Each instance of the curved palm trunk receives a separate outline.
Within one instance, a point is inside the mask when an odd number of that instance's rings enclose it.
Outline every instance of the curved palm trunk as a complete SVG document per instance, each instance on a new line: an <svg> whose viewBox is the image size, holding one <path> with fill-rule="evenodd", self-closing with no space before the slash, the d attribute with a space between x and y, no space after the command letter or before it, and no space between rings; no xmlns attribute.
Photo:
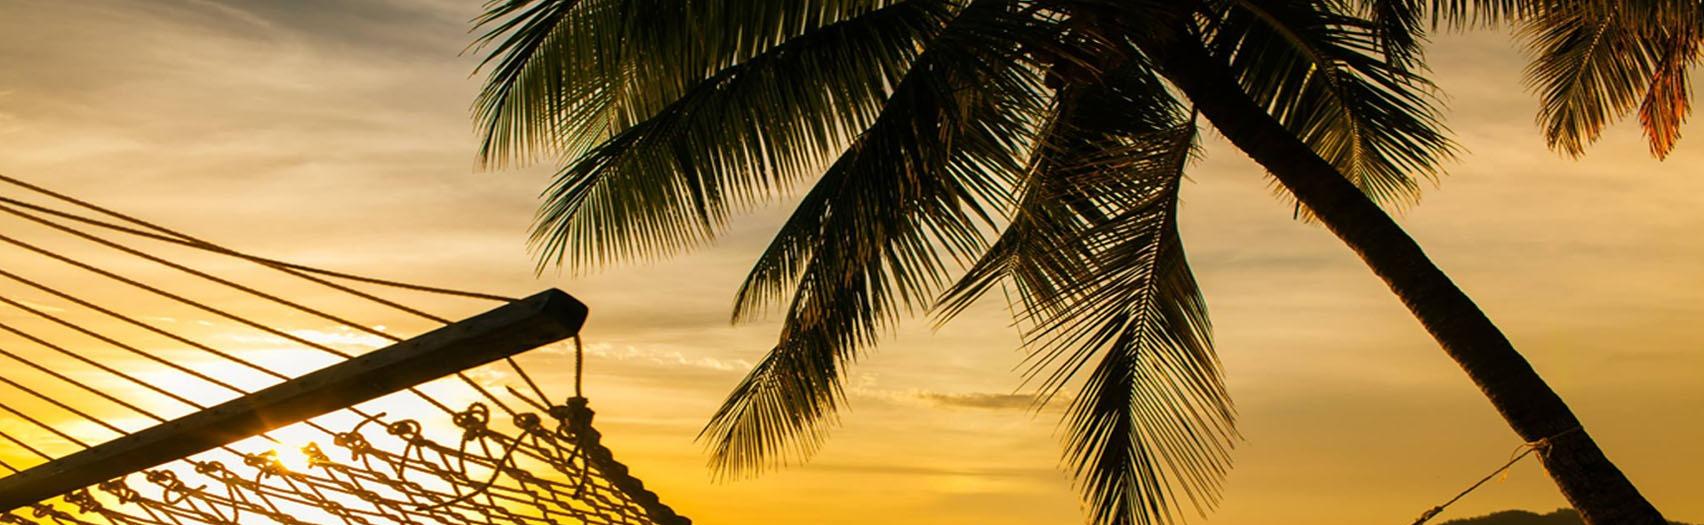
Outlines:
<svg viewBox="0 0 1704 525"><path fill-rule="evenodd" d="M1249 99L1226 69L1207 54L1197 40L1182 32L1142 45L1163 72L1228 139L1267 169L1335 234L1346 243L1381 277L1457 363L1463 368L1522 439L1539 445L1538 455L1565 496L1591 525L1659 525L1667 522L1599 448L1561 398L1540 377L1475 303L1445 275L1395 221L1319 156Z"/></svg>

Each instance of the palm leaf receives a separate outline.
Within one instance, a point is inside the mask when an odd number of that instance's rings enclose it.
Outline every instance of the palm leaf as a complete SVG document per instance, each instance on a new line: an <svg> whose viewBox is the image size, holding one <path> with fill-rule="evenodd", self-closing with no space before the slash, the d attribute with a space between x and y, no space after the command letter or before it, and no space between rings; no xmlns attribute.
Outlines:
<svg viewBox="0 0 1704 525"><path fill-rule="evenodd" d="M723 475L757 472L768 464L800 459L814 451L844 398L840 376L861 347L871 344L901 311L928 300L955 259L967 259L985 248L981 232L993 222L987 206L1000 202L1027 148L1041 92L1035 68L1019 56L1014 35L1032 21L1006 1L984 0L971 3L927 46L874 121L816 183L754 267L737 298L736 318L748 318L787 297L787 311L778 343L724 403L701 434L711 450L713 467Z"/></svg>
<svg viewBox="0 0 1704 525"><path fill-rule="evenodd" d="M527 161L552 151L573 151L593 144L604 130L604 112L609 104L608 84L616 71L605 50L617 40L609 32L601 31L585 13L609 13L595 7L603 1L555 0L545 1L511 0L490 2L485 13L475 20L475 27L487 30L474 46L490 50L480 68L490 68L484 87L474 103L475 122L482 137L480 156L485 162L500 165L510 158Z"/></svg>
<svg viewBox="0 0 1704 525"><path fill-rule="evenodd" d="M613 134L645 119L721 69L749 60L788 40L892 4L896 0L822 0L806 8L784 0L733 2L683 2L671 0L490 0L474 26L484 31L473 47L487 53L481 69L490 68L485 86L475 103L475 119L482 136L481 158L494 165L510 160L528 161L551 155L573 158Z"/></svg>
<svg viewBox="0 0 1704 525"><path fill-rule="evenodd" d="M1649 141L1652 154L1660 159L1665 157L1672 151L1680 136L1680 129L1690 112L1690 95L1689 70L1700 58L1700 43L1698 32L1691 28L1679 28L1669 34L1663 42L1653 75L1639 108L1639 117Z"/></svg>
<svg viewBox="0 0 1704 525"><path fill-rule="evenodd" d="M667 255L712 238L732 207L747 206L779 193L829 162L831 153L843 149L870 121L915 56L917 47L937 32L951 13L949 4L935 0L912 0L830 24L769 48L754 57L716 72L640 123L624 129L570 163L547 191L534 229L533 246L545 256L540 264L556 263L581 268L623 259Z"/></svg>
<svg viewBox="0 0 1704 525"><path fill-rule="evenodd" d="M1362 6L1378 29L1388 56L1400 63L1414 52L1405 52L1402 46L1416 43L1420 32L1421 8L1430 9L1434 26L1470 27L1512 22L1518 25L1533 58L1527 80L1541 97L1540 123L1550 146L1576 157L1600 136L1603 128L1638 106L1639 117L1654 157L1663 158L1673 149L1690 108L1689 68L1699 60L1698 26L1704 19L1704 6L1692 0L1579 0L1567 2L1546 2L1530 0L1435 0L1426 5L1414 0L1362 0Z"/></svg>
<svg viewBox="0 0 1704 525"><path fill-rule="evenodd" d="M1080 168L1085 159L1107 149L1122 149L1121 137L1144 135L1176 129L1184 119L1183 107L1165 90L1163 83L1142 63L1133 63L1098 75L1096 83L1065 85L1040 134L1040 141L1015 192L1020 196L1010 222L993 245L938 301L937 318L945 323L1002 282L1010 282L1019 288L1018 298L1054 297L1062 283L1082 279L1080 251L1058 249L1104 216L1085 187L1059 175ZM1030 308L1041 307L1026 300Z"/></svg>
<svg viewBox="0 0 1704 525"><path fill-rule="evenodd" d="M1031 352L1028 376L1039 383L1041 403L1054 398L1073 384L1081 388L1067 410L1067 458L1096 525L1167 523L1181 518L1175 511L1189 504L1202 511L1216 502L1235 434L1231 406L1212 347L1205 305L1184 256L1176 225L1178 190L1195 135L1195 126L1144 64L1105 73L1100 84L1068 86L1060 95L1026 175L1016 215L993 247L941 300L947 318L1001 282L1014 283Z"/></svg>
<svg viewBox="0 0 1704 525"><path fill-rule="evenodd" d="M1419 178L1433 179L1438 172L1440 162L1452 156L1455 149L1441 123L1430 82L1401 64L1382 59L1380 28L1369 21L1332 11L1334 3L1308 0L1270 1L1235 0L1219 2L1206 23L1206 38L1213 53L1226 60L1252 98L1371 197L1387 205L1404 206L1418 201Z"/></svg>
<svg viewBox="0 0 1704 525"><path fill-rule="evenodd" d="M1362 0L1363 8L1366 12L1365 16L1376 34L1380 53L1388 60L1401 67L1412 68L1418 62L1426 32L1423 19L1425 6L1421 0Z"/></svg>
<svg viewBox="0 0 1704 525"><path fill-rule="evenodd" d="M1549 146L1573 156L1583 155L1586 146L1597 140L1602 130L1615 119L1632 111L1646 91L1660 60L1659 42L1649 39L1614 12L1604 15L1584 10L1566 11L1557 10L1543 13L1528 19L1520 31L1534 58L1527 70L1527 81L1534 86L1540 98L1539 122Z"/></svg>

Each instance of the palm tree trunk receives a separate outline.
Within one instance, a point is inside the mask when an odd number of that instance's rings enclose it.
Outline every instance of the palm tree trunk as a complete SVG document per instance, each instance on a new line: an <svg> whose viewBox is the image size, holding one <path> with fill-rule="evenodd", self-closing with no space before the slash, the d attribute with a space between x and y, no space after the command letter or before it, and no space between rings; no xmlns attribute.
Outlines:
<svg viewBox="0 0 1704 525"><path fill-rule="evenodd" d="M1241 91L1235 78L1188 33L1181 31L1145 42L1142 47L1164 73L1229 140L1262 165L1332 232L1344 241L1381 277L1447 352L1462 367L1521 438L1538 447L1538 455L1563 494L1590 525L1663 525L1667 522L1599 448L1566 404L1544 381L1483 312L1386 213Z"/></svg>

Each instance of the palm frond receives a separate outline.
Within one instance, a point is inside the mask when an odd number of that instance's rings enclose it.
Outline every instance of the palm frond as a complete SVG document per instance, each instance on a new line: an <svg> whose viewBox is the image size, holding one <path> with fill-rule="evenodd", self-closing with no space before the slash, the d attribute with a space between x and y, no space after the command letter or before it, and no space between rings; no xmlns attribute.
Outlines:
<svg viewBox="0 0 1704 525"><path fill-rule="evenodd" d="M1421 188L1418 179L1435 179L1441 162L1453 156L1455 150L1435 106L1434 86L1417 72L1382 58L1380 28L1364 19L1332 11L1334 3L1310 0L1273 1L1232 0L1219 3L1204 27L1211 52L1227 61L1249 94L1358 187L1380 203L1399 207L1416 202Z"/></svg>
<svg viewBox="0 0 1704 525"><path fill-rule="evenodd" d="M1002 281L1014 284L1031 349L1028 376L1039 384L1041 402L1047 402L1072 385L1081 385L1066 415L1066 455L1095 525L1140 525L1177 522L1186 504L1202 511L1216 503L1235 436L1233 412L1213 349L1205 304L1186 262L1176 223L1178 191L1195 138L1195 126L1150 70L1137 63L1128 68L1108 72L1099 84L1069 86L1061 93L1022 183L1017 213L991 249L942 299L942 315L949 317Z"/></svg>
<svg viewBox="0 0 1704 525"><path fill-rule="evenodd" d="M484 162L529 161L551 155L572 158L611 135L642 121L717 71L747 60L800 35L888 6L898 0L823 0L806 9L782 0L742 2L682 2L670 0L489 0L484 13L474 20L476 30L484 31L473 47L487 53L480 69L490 68L485 85L474 106L475 120L483 138L480 153Z"/></svg>
<svg viewBox="0 0 1704 525"><path fill-rule="evenodd" d="M1527 0L1434 0L1423 4L1414 0L1361 0L1361 6L1380 29L1389 49L1407 41L1406 28L1417 27L1420 15L1413 7L1424 8L1432 13L1433 26L1468 27L1510 23L1517 27L1532 58L1526 79L1542 99L1538 119L1549 145L1556 150L1579 157L1610 123L1638 107L1639 118L1654 156L1662 158L1672 151L1690 107L1689 69L1700 59L1699 28L1704 21L1704 5L1692 0L1577 0L1566 2ZM1391 56L1401 62L1401 54Z"/></svg>
<svg viewBox="0 0 1704 525"><path fill-rule="evenodd" d="M600 13L610 17L606 0L498 0L487 3L487 11L475 20L475 29L486 29L475 45L478 49L490 49L479 70L490 68L483 89L474 102L474 119L481 136L480 157L487 164L501 165L510 159L526 162L554 151L573 151L596 142L604 131L603 113L610 103L608 85L613 82L615 67L605 49L617 42L609 32L601 32L586 13Z"/></svg>
<svg viewBox="0 0 1704 525"><path fill-rule="evenodd" d="M1650 39L1613 12L1603 17L1585 10L1571 12L1558 10L1544 13L1528 19L1520 32L1534 58L1527 71L1527 79L1540 96L1539 122L1547 142L1553 148L1572 156L1582 155L1587 145L1597 140L1603 129L1617 118L1632 111L1646 91L1661 59L1660 43Z"/></svg>
<svg viewBox="0 0 1704 525"><path fill-rule="evenodd" d="M1422 0L1361 0L1367 19L1373 28L1379 43L1379 51L1384 57L1400 67L1411 68L1417 64L1426 33L1424 22L1424 6Z"/></svg>
<svg viewBox="0 0 1704 525"><path fill-rule="evenodd" d="M1429 4L1433 25L1457 28L1489 27L1520 19L1553 3L1545 0L1432 0Z"/></svg>
<svg viewBox="0 0 1704 525"><path fill-rule="evenodd" d="M876 119L824 173L759 260L738 294L735 319L752 317L787 296L787 311L778 343L719 410L701 434L712 452L712 466L723 475L738 475L808 455L821 438L843 398L840 373L903 311L926 303L955 259L969 259L985 247L982 231L993 223L988 206L1002 202L1029 143L1042 92L1036 69L1020 55L1013 32L1026 31L1033 18L1013 10L1014 1L979 0L964 8L928 46L898 85Z"/></svg>
<svg viewBox="0 0 1704 525"><path fill-rule="evenodd" d="M911 0L827 25L767 49L752 58L714 73L638 124L624 129L565 166L547 192L534 228L533 245L543 264L565 264L578 269L618 260L667 255L710 239L723 224L730 209L758 203L822 168L869 123L916 56L917 48L938 32L954 8L943 0Z"/></svg>
<svg viewBox="0 0 1704 525"><path fill-rule="evenodd" d="M1701 43L1700 36L1696 28L1677 28L1668 35L1662 45L1653 75L1639 108L1639 118L1649 142L1652 154L1660 159L1665 158L1674 148L1680 137L1680 130L1690 112L1691 89L1689 79L1689 70L1700 59Z"/></svg>
<svg viewBox="0 0 1704 525"><path fill-rule="evenodd" d="M1039 142L1016 189L1019 197L1009 223L989 250L938 300L935 314L940 323L950 320L1003 281L1017 285L1019 298L1056 296L1061 282L1078 280L1082 261L1078 250L1059 249L1094 223L1106 220L1087 188L1062 175L1083 167L1084 159L1106 150L1123 150L1122 137L1141 136L1176 129L1185 118L1183 107L1167 92L1164 84L1142 63L1132 63L1097 75L1098 82L1065 85L1040 132ZM1028 300L1029 307L1040 307Z"/></svg>
<svg viewBox="0 0 1704 525"><path fill-rule="evenodd" d="M1137 525L1174 523L1184 518L1180 510L1192 507L1203 513L1216 504L1235 439L1234 415L1213 347L1205 302L1187 264L1177 226L1178 192L1194 137L1193 123L1169 131L1125 138L1126 147L1101 150L1066 177L1098 197L1099 219L1072 233L1050 237L1067 242L1050 248L1077 257L1072 263L1048 265L1071 271L1054 277L1047 295L1024 296L1027 339L1031 345L1029 373L1046 400L1074 384L1080 384L1066 415L1066 463L1073 469L1095 525Z"/></svg>

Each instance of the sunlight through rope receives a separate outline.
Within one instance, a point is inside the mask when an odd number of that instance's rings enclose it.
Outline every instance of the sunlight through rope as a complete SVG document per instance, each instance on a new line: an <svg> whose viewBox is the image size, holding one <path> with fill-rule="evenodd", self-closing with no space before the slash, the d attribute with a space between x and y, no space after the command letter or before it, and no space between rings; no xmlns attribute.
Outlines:
<svg viewBox="0 0 1704 525"><path fill-rule="evenodd" d="M330 445L290 443L269 432L258 436L270 450L233 444L66 494L57 502L44 502L0 514L0 525L179 525L244 523L378 525L690 524L651 493L604 447L583 394L584 348L575 336L574 396L557 404L513 357L503 361L526 386L527 394L507 385L500 389L521 404L516 408L466 373L455 375L478 399L460 411L415 387L405 391L447 416L458 437L442 436L417 419L392 419L351 406L342 411L358 420L344 431L333 430L331 415L302 422ZM55 449L79 448L132 433L114 413L133 414L154 425L174 417L115 387L159 396L189 410L205 409L212 401L184 389L193 384L238 397L255 391L224 375L199 368L223 362L279 382L291 377L137 312L129 303L111 303L81 295L112 288L81 281L75 287L57 287L24 274L34 265L0 268L0 280L117 322L116 326L172 341L174 351L209 355L213 361L188 360L133 341L131 334L80 322L62 308L39 305L0 288L0 306L23 315L0 322L0 332L25 344L0 346L0 356L24 367L0 367L0 390L15 390L24 396L0 395L0 413L20 422L0 430L0 448L14 448L44 462L56 459ZM72 239L183 275L233 294L252 298L393 343L403 339L367 324L92 233L90 229L161 242L253 263L360 300L440 324L450 324L446 318L327 279L484 300L513 301L502 296L396 282L319 269L249 255L1 174L0 181L117 220L113 222L1 195L0 212L51 232L54 239ZM37 260L208 314L310 351L349 359L351 353L120 271L134 266L97 264L85 255L52 247L8 228L0 241ZM84 338L96 344L62 342L36 325ZM88 367L87 373L55 365L43 358L67 359ZM0 460L0 468L15 474L30 467ZM140 360L116 366L109 351ZM51 408L51 418L33 407ZM90 430L107 436L90 440Z"/></svg>

